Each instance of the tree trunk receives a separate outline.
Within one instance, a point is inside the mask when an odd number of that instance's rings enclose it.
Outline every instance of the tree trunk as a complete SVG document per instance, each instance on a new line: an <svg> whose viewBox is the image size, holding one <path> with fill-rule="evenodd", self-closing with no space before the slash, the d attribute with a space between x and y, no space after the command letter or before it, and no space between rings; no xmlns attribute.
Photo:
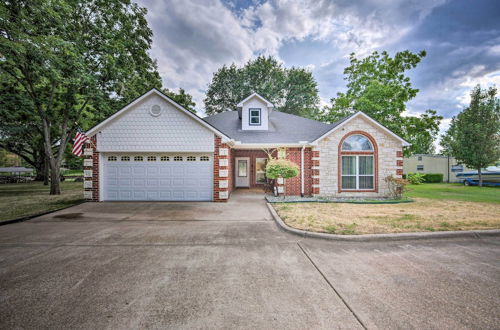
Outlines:
<svg viewBox="0 0 500 330"><path fill-rule="evenodd" d="M50 179L51 177L50 184L50 195L57 195L61 194L60 185L60 169L56 166L51 166L54 164L51 164Z"/></svg>
<svg viewBox="0 0 500 330"><path fill-rule="evenodd" d="M478 168L479 185L481 188L483 184L482 180L482 176L481 167Z"/></svg>
<svg viewBox="0 0 500 330"><path fill-rule="evenodd" d="M43 184L47 186L49 183L49 164L48 159L44 154L44 179Z"/></svg>

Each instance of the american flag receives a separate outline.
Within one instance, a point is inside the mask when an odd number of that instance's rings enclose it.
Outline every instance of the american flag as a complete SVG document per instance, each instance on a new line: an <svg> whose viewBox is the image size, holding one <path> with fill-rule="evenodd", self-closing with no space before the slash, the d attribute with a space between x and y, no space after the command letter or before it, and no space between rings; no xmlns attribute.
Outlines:
<svg viewBox="0 0 500 330"><path fill-rule="evenodd" d="M85 133L78 131L74 139L74 143L72 151L72 153L76 155L77 156L81 156L83 152L83 145L88 139L88 138L85 134Z"/></svg>

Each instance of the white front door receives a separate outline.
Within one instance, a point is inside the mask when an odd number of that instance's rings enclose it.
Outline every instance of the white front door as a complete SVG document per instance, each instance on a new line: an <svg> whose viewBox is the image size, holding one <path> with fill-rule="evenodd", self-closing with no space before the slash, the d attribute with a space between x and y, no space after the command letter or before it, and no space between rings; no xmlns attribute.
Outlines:
<svg viewBox="0 0 500 330"><path fill-rule="evenodd" d="M146 153L133 153L129 154L123 153L110 154L103 154L103 201L212 201L213 171L213 154L205 154L165 153L160 154Z"/></svg>
<svg viewBox="0 0 500 330"><path fill-rule="evenodd" d="M239 157L235 158L235 186L238 187L249 187L250 185L250 158L248 157Z"/></svg>

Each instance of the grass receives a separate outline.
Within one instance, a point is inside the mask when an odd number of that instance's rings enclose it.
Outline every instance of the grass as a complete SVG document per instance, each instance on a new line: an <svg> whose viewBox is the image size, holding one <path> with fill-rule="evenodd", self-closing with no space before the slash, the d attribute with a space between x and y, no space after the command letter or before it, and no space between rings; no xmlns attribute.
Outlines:
<svg viewBox="0 0 500 330"><path fill-rule="evenodd" d="M405 196L415 200L415 203L391 204L359 204L337 203L277 203L273 204L278 213L289 226L304 230L337 234L358 234L389 233L462 230L495 229L500 228L500 189L496 187L466 187L456 184L425 184L416 186L410 186L412 190Z"/></svg>
<svg viewBox="0 0 500 330"><path fill-rule="evenodd" d="M61 175L66 176L83 176L83 170L63 170L65 171L61 171Z"/></svg>
<svg viewBox="0 0 500 330"><path fill-rule="evenodd" d="M500 203L500 186L495 187L489 186L490 187L465 186L461 184L449 184L441 183L439 184L432 184L410 185L408 186L409 190L406 194L407 197L412 198L425 198L437 200L450 200L475 202L496 203Z"/></svg>
<svg viewBox="0 0 500 330"><path fill-rule="evenodd" d="M49 195L49 187L40 182L32 183L4 184L0 185L0 208L3 212L0 212L0 222L8 220L41 213L73 205L83 201L83 182L62 182L61 185L62 194L53 196Z"/></svg>

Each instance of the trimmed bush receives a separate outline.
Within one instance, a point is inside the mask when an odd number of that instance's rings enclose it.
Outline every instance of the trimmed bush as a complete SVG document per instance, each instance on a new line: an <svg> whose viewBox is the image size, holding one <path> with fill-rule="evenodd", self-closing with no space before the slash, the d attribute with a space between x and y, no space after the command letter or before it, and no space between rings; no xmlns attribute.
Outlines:
<svg viewBox="0 0 500 330"><path fill-rule="evenodd" d="M284 159L275 159L268 161L266 168L266 176L271 179L276 179L280 177L286 179L294 177L299 174L299 166L294 163L288 160Z"/></svg>
<svg viewBox="0 0 500 330"><path fill-rule="evenodd" d="M444 175L439 173L426 173L424 176L424 181L422 182L429 183L439 183L443 182L443 179Z"/></svg>
<svg viewBox="0 0 500 330"><path fill-rule="evenodd" d="M409 184L417 185L421 184L424 182L424 178L425 174L419 173L408 173L407 176L407 180L411 183Z"/></svg>

